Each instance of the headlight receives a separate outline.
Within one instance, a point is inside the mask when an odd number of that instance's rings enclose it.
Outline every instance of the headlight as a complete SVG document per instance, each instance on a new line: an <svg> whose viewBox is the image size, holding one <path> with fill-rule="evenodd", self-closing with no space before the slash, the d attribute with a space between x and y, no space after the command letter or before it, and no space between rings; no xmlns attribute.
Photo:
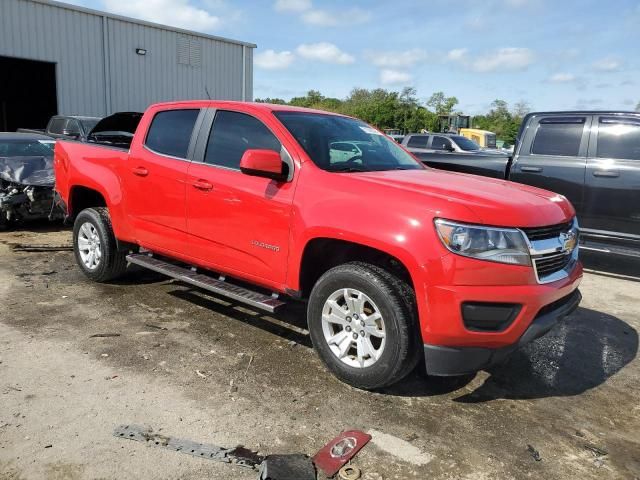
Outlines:
<svg viewBox="0 0 640 480"><path fill-rule="evenodd" d="M435 226L441 240L447 249L457 254L478 259L503 263L530 266L531 264L529 249L522 232L516 229L498 228L463 224L441 219L435 219Z"/></svg>

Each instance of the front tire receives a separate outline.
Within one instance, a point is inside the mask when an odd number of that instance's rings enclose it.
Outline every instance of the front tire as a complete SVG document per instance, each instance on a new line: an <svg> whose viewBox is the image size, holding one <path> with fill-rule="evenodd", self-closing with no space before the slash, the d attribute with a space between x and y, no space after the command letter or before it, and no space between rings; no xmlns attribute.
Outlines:
<svg viewBox="0 0 640 480"><path fill-rule="evenodd" d="M102 207L96 207L83 210L75 219L73 231L74 253L76 262L87 277L96 282L106 282L116 279L124 273L127 267L126 252L118 251L116 241L111 224L108 208Z"/></svg>
<svg viewBox="0 0 640 480"><path fill-rule="evenodd" d="M310 334L314 346L326 366L341 380L355 387L371 390L388 386L401 380L414 369L418 361L415 304L413 291L405 282L378 266L360 262L352 262L332 268L320 278L312 289L307 311Z"/></svg>

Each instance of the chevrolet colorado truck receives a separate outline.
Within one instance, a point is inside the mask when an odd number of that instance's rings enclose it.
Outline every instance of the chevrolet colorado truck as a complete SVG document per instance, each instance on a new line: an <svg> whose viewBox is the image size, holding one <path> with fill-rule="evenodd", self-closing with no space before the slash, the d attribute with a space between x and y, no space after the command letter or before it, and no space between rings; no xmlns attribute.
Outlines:
<svg viewBox="0 0 640 480"><path fill-rule="evenodd" d="M575 207L581 227L581 249L640 258L640 114L636 112L606 111L568 111L564 112L537 112L526 115L521 124L512 156L484 151L461 151L450 147L452 138L437 134L429 135L408 135L403 142L408 150L427 165L436 168L503 179L547 189L565 195Z"/></svg>
<svg viewBox="0 0 640 480"><path fill-rule="evenodd" d="M427 168L381 132L358 120L336 114L288 106L218 101L192 101L152 105L135 125L108 127L113 132L122 131L122 141L105 144L58 140L55 150L56 189L72 221L76 263L88 278L103 283L123 274L130 262L272 313L294 299L307 300L307 319L312 343L325 364L340 379L359 388L377 389L401 380L422 360L429 375L469 374L501 361L520 346L540 336L579 305L582 272L577 245L579 230L572 205L563 196L525 185Z"/></svg>

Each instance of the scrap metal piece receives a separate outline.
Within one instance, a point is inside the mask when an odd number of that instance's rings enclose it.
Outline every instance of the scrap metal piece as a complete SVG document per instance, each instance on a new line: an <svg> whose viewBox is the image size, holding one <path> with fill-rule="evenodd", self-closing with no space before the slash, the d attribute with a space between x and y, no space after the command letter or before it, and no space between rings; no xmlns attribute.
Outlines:
<svg viewBox="0 0 640 480"><path fill-rule="evenodd" d="M268 455L263 462L260 468L258 480L316 480L316 471L312 461L307 455L301 454L288 454L284 455Z"/></svg>
<svg viewBox="0 0 640 480"><path fill-rule="evenodd" d="M371 440L371 435L365 433L357 430L350 430L342 433L332 440L319 450L313 458L313 463L329 477L333 476Z"/></svg>
<svg viewBox="0 0 640 480"><path fill-rule="evenodd" d="M241 446L233 448L226 448L208 444L199 443L188 440L178 439L153 432L153 429L134 425L121 425L116 428L113 433L115 437L138 441L150 445L160 447L194 456L250 468L256 468L265 458Z"/></svg>
<svg viewBox="0 0 640 480"><path fill-rule="evenodd" d="M361 475L361 471L358 467L350 466L344 466L339 470L338 475L341 480L356 480L360 479Z"/></svg>

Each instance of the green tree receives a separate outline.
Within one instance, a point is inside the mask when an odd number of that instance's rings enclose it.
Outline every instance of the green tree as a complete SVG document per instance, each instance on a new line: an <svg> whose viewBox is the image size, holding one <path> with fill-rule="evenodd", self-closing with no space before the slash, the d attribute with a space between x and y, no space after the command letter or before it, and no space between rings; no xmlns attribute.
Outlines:
<svg viewBox="0 0 640 480"><path fill-rule="evenodd" d="M258 103L259 103L282 104L284 104L283 105L287 103L284 99L267 97L263 99L257 97L254 101Z"/></svg>
<svg viewBox="0 0 640 480"><path fill-rule="evenodd" d="M519 128L522 119L519 115L515 115L510 112L508 107L508 103L503 100L497 99L492 102L490 111L485 115L479 115L474 117L473 122L474 127L494 132L499 140L502 140L508 144L513 144ZM521 114L524 109L522 104L513 109L518 110L517 114Z"/></svg>
<svg viewBox="0 0 640 480"><path fill-rule="evenodd" d="M450 114L455 106L459 103L457 98L453 96L447 98L443 92L439 91L432 94L430 98L427 100L426 105L431 108L435 111L436 115L446 115Z"/></svg>

